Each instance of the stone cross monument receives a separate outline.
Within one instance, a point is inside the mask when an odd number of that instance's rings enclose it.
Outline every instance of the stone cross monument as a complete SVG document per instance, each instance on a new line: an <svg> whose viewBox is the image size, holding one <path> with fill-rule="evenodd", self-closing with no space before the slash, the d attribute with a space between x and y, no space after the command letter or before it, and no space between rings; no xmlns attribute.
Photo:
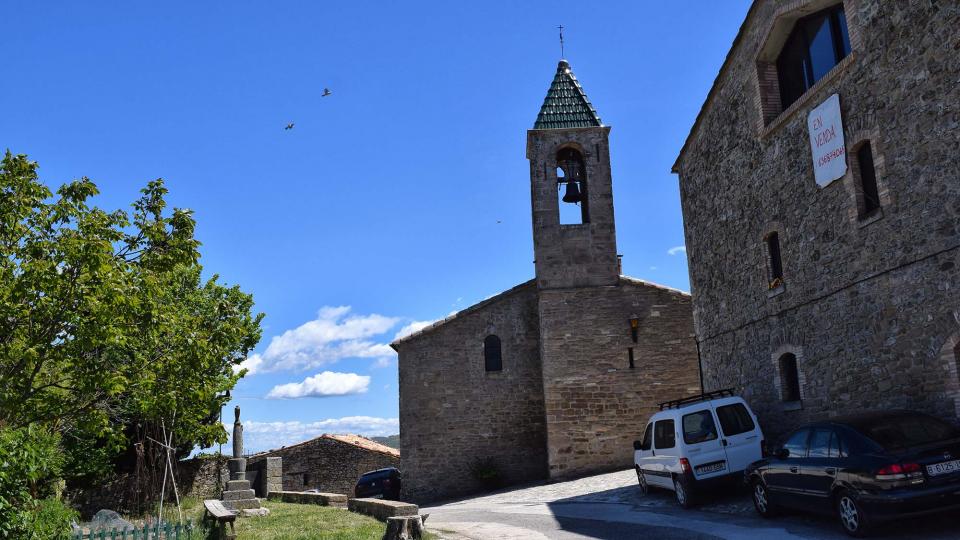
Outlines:
<svg viewBox="0 0 960 540"><path fill-rule="evenodd" d="M245 515L264 515L268 509L262 509L259 500L255 497L255 493L245 475L247 460L243 457L243 446L242 425L240 421L240 409L238 405L235 409L235 420L233 432L233 458L228 460L228 468L230 472L230 479L227 483L227 488L223 493L223 502L224 506L235 512Z"/></svg>

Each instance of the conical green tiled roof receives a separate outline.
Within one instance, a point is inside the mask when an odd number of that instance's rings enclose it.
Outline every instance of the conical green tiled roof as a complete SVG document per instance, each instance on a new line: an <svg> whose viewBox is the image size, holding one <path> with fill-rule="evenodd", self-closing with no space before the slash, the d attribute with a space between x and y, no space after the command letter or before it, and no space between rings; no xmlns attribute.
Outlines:
<svg viewBox="0 0 960 540"><path fill-rule="evenodd" d="M601 120L572 71L567 60L560 60L557 71L537 118L533 129L556 129L603 126Z"/></svg>

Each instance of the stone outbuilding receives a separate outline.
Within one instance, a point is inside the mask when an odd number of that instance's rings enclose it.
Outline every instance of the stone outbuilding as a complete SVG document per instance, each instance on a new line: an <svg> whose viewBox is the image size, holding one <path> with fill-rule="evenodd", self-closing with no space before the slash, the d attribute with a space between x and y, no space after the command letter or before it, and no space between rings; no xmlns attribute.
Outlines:
<svg viewBox="0 0 960 540"><path fill-rule="evenodd" d="M400 466L400 454L398 450L357 435L325 435L293 445L252 455L248 459L248 477L251 470L268 469L258 465L270 458L282 458L282 491L301 491L315 488L321 492L352 495L357 480L363 473L383 468Z"/></svg>
<svg viewBox="0 0 960 540"><path fill-rule="evenodd" d="M954 2L855 0L756 0L752 5L673 169L679 177L696 326L706 390L734 387L750 402L770 436L809 420L867 409L913 408L951 419L960 416L960 381L957 369L960 339L960 158L960 4Z"/></svg>
<svg viewBox="0 0 960 540"><path fill-rule="evenodd" d="M646 420L660 402L700 392L690 295L677 290L621 275L617 250L609 146L610 126L604 126L566 61L562 60L526 144L530 170L535 278L392 343L399 356L401 464L404 499L420 502L470 493L485 487L482 477L494 475L501 485L545 478L557 479L632 467L633 441L641 436Z"/></svg>

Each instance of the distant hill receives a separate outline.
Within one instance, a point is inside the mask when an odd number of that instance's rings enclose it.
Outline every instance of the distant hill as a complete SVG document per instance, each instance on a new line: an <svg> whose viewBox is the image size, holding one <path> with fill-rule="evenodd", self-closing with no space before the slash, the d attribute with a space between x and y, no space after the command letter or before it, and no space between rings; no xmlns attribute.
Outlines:
<svg viewBox="0 0 960 540"><path fill-rule="evenodd" d="M400 442L400 438L399 434L395 435L391 435L386 437L369 437L369 439L384 445L394 448L399 449Z"/></svg>

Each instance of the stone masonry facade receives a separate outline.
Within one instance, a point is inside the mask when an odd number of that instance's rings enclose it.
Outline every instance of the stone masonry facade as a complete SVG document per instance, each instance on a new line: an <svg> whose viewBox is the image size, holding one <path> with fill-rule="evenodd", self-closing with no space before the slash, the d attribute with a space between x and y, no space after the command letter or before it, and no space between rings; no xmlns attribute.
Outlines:
<svg viewBox="0 0 960 540"><path fill-rule="evenodd" d="M960 418L960 381L956 375L960 336L960 83L960 4L954 2L855 0L757 1L753 4L673 170L679 175L697 337L700 343L705 390L734 387L751 403L769 437L806 421L868 409L913 408L949 418ZM774 59L799 17L839 4L844 7L852 52L787 108L780 107ZM840 97L848 171L845 177L821 187L815 182L806 114L834 93ZM857 149L868 141L872 147L881 209L864 217ZM796 357L801 399L785 401L778 361L788 352ZM783 266L783 285L770 289L766 236L778 233Z"/></svg>
<svg viewBox="0 0 960 540"><path fill-rule="evenodd" d="M471 468L481 459L493 460L507 484L545 478L547 472L542 374L539 358L539 331L535 283L529 281L511 290L458 313L454 318L413 340L404 341L397 345L400 357L399 382L400 392L401 457L403 477L403 499L423 501L479 491L483 487L471 474ZM497 335L502 340L503 371L485 372L482 342L487 335Z"/></svg>
<svg viewBox="0 0 960 540"><path fill-rule="evenodd" d="M400 428L404 499L421 502L467 494L489 487L471 471L478 462L492 462L504 484L540 479L559 479L633 467L632 441L641 437L647 419L660 402L700 392L690 295L619 274L608 137L611 129L603 125L565 60L561 60L534 128L528 131L527 148L530 170L535 278L391 344L399 354ZM502 369L490 368L485 363L491 338L502 361ZM579 214L580 222L562 223L561 204L576 204L573 215ZM559 192L564 189L575 197L563 202Z"/></svg>
<svg viewBox="0 0 960 540"><path fill-rule="evenodd" d="M253 485L260 489L267 487L269 491L303 491L317 488L320 492L344 494L352 497L357 480L364 473L383 468L400 466L399 451L357 436L323 435L316 438L297 444L253 455L248 458L247 470L248 477L254 477ZM278 482L276 468L271 462L282 463L282 481Z"/></svg>

